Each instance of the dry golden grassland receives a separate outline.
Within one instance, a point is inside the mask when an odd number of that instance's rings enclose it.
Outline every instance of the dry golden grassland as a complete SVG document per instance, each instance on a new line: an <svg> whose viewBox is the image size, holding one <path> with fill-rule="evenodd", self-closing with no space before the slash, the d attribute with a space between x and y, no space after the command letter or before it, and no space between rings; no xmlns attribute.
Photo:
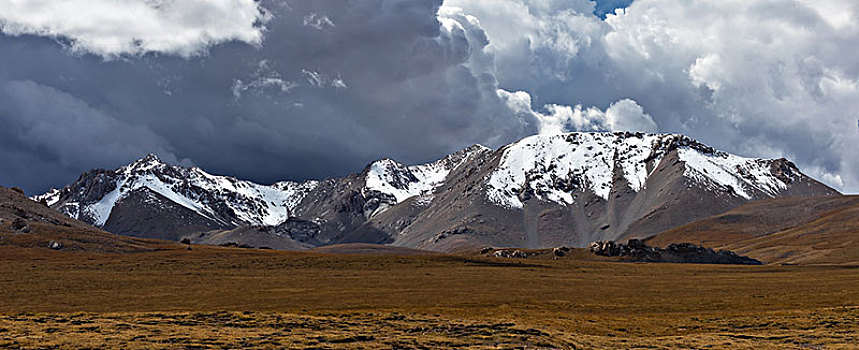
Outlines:
<svg viewBox="0 0 859 350"><path fill-rule="evenodd" d="M106 254L0 247L0 349L281 349L426 349L449 348L482 349L604 349L712 348L717 349L859 349L859 269L855 266L731 266L676 264L643 264L583 261L579 259L497 259L463 255L339 255L200 247L131 254Z"/></svg>
<svg viewBox="0 0 859 350"><path fill-rule="evenodd" d="M856 264L859 260L859 196L830 196L806 198L779 198L756 201L745 204L721 214L676 227L648 239L647 244L665 247L672 243L688 242L718 249L725 249L769 263L814 264Z"/></svg>

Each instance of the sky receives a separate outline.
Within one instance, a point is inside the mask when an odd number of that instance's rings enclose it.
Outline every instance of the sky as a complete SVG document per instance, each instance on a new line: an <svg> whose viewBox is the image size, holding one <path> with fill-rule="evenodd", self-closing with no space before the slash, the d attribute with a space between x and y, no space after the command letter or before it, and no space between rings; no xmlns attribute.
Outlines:
<svg viewBox="0 0 859 350"><path fill-rule="evenodd" d="M95 168L116 168L152 152L169 162L266 183L338 176L361 170L370 161L385 157L412 164L430 161L477 142L494 148L533 134L579 131L634 131L683 133L713 147L743 156L791 159L806 173L844 192L859 193L859 2L834 0L617 0L607 1L567 0L0 0L0 185L17 186L32 194L71 183L83 172Z"/></svg>

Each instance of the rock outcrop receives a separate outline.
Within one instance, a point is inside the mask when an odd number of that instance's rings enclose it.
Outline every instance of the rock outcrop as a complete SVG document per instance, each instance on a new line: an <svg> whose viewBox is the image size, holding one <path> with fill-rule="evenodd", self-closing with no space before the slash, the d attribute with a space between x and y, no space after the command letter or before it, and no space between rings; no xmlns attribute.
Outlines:
<svg viewBox="0 0 859 350"><path fill-rule="evenodd" d="M612 241L595 241L589 247L590 251L596 255L612 257L622 257L624 261L649 262L691 263L712 264L761 265L760 261L725 250L716 251L712 249L688 243L671 244L665 248L647 246L642 240L632 239L626 244L619 243Z"/></svg>

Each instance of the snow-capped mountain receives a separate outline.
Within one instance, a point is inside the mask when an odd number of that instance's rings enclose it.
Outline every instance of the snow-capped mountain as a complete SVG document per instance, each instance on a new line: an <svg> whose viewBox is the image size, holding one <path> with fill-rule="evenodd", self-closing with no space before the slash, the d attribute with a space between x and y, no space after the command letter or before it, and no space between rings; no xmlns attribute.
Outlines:
<svg viewBox="0 0 859 350"><path fill-rule="evenodd" d="M572 189L585 188L607 201L615 181L614 174L620 174L634 193L645 187L648 179L664 156L671 150L678 150L679 159L685 164L684 176L713 190L727 190L740 197L748 199L778 196L799 173L791 163L786 174L774 172L772 168L776 160L745 158L712 149L682 135L675 134L576 133L563 135L545 136L541 135L529 137L504 148L501 162L488 181L488 197L499 205L522 209L523 203L517 196L523 189L533 192L541 199L562 204L574 204Z"/></svg>
<svg viewBox="0 0 859 350"><path fill-rule="evenodd" d="M195 230L201 225L210 228L230 228L247 225L264 226L275 226L284 222L291 216L309 193L315 193L321 182L312 180L299 183L286 181L263 185L227 176L212 175L197 167L184 167L163 163L154 153L114 170L94 170L84 174L73 184L61 190L54 189L32 199L44 202L69 216L109 230L117 226L115 210L128 205L135 207L151 206L164 208L176 206L196 217L184 222ZM364 196L383 196L383 204L364 214L368 217L412 196L431 196L432 190L442 183L448 172L465 161L470 153L488 151L484 146L474 146L432 163L413 166L406 166L389 159L384 159L371 163L360 177L361 187L359 191ZM123 233L146 235L146 232L132 227L130 231L126 228Z"/></svg>
<svg viewBox="0 0 859 350"><path fill-rule="evenodd" d="M261 185L231 177L208 174L200 169L165 164L153 154L115 170L96 170L83 174L73 185L35 197L72 217L120 234L173 239L190 235L200 242L242 241L255 237L255 243L288 238L291 243L276 246L303 247L345 242L388 243L405 246L444 250L473 245L542 247L562 244L583 246L593 240L652 235L664 229L710 215L754 199L784 196L804 196L838 194L832 189L802 174L794 164L784 159L761 159L745 158L718 151L682 135L629 133L573 133L558 135L535 135L493 151L477 144L428 164L407 166L388 158L372 162L362 172L341 178ZM199 234L214 230L217 234Z"/></svg>
<svg viewBox="0 0 859 350"><path fill-rule="evenodd" d="M418 211L390 210L380 214L367 224L373 229L391 233L392 244L426 249L453 250L486 245L536 248L563 245L584 246L593 241L648 237L669 228L724 211L751 200L785 196L839 195L836 191L801 173L793 163L784 159L758 159L741 157L713 149L683 135L630 133L569 133L558 135L536 135L500 148L477 159L449 174L443 185L438 187L430 205Z"/></svg>
<svg viewBox="0 0 859 350"><path fill-rule="evenodd" d="M288 215L304 194L315 187L316 181L309 181L304 183L282 182L267 186L237 179L232 177L211 175L196 167L188 168L166 164L153 153L144 158L112 171L98 170L84 174L76 183L62 190L53 190L35 199L45 198L48 203L71 217L85 221L97 226L104 226L118 202L126 198L132 193L144 189L167 199L205 218L226 226L237 225L241 223L275 225L286 220Z"/></svg>
<svg viewBox="0 0 859 350"><path fill-rule="evenodd" d="M447 176L451 171L469 159L470 156L487 152L492 150L481 145L475 145L450 155L438 161L421 165L407 166L390 159L379 160L369 165L365 171L365 179L366 189L393 195L398 203L406 199L415 196L427 197L432 195L434 189L444 183Z"/></svg>

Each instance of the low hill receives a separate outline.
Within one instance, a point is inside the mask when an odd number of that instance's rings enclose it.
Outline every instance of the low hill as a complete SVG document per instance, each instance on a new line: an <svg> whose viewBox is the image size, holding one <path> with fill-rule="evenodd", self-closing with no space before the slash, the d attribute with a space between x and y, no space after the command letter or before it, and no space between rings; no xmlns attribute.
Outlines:
<svg viewBox="0 0 859 350"><path fill-rule="evenodd" d="M819 219L811 221L797 227L781 231L776 233L731 244L727 248L743 254L753 255L763 260L780 263L815 264L815 263L832 264L859 263L859 204L833 211Z"/></svg>
<svg viewBox="0 0 859 350"><path fill-rule="evenodd" d="M859 196L828 196L808 198L780 198L752 202L720 214L671 229L655 236L648 240L649 245L664 246L674 243L688 242L719 249L726 249L770 263L798 263L807 264L818 263L835 264L859 262Z"/></svg>
<svg viewBox="0 0 859 350"><path fill-rule="evenodd" d="M85 223L68 217L62 214L28 198L20 190L0 187L0 246L53 249L54 250L69 250L101 252L137 252L181 248L178 244L157 240L132 238L109 233Z"/></svg>

